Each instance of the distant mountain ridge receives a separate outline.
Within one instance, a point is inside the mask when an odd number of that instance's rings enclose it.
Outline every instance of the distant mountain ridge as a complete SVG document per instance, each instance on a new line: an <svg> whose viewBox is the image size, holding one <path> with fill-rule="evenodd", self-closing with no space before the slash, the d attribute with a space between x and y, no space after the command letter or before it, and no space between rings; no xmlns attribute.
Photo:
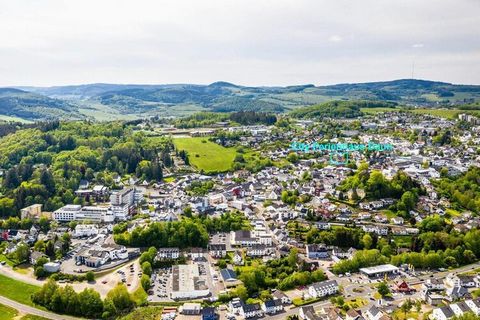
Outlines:
<svg viewBox="0 0 480 320"><path fill-rule="evenodd" d="M38 120L50 118L71 119L106 119L127 117L132 118L146 117L155 115L166 116L176 116L204 110L217 112L244 111L254 110L279 113L334 100L356 100L385 101L411 105L436 106L476 102L480 101L480 85L459 85L437 81L406 79L364 83L349 83L321 86L315 86L310 84L281 87L259 87L243 86L221 81L207 85L183 84L144 85L140 84L113 84L101 83L47 87L20 87L0 89L0 115L13 116L31 120Z"/></svg>

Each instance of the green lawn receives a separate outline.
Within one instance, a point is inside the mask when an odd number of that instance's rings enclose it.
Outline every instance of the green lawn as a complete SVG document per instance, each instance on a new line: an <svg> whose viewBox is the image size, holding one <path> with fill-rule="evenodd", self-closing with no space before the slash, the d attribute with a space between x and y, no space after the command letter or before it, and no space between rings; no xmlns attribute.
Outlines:
<svg viewBox="0 0 480 320"><path fill-rule="evenodd" d="M14 319L17 315L18 313L16 309L3 305L0 304L0 320L9 320Z"/></svg>
<svg viewBox="0 0 480 320"><path fill-rule="evenodd" d="M202 170L207 173L212 172L220 172L229 170L232 166L236 154L236 150L232 148L225 148L219 145L209 141L207 137L197 137L193 138L174 138L173 141L178 150L184 150L188 152L190 164L196 167L197 169Z"/></svg>
<svg viewBox="0 0 480 320"><path fill-rule="evenodd" d="M163 179L165 183L175 182L174 181L176 180L175 177L171 176L169 177L167 177Z"/></svg>
<svg viewBox="0 0 480 320"><path fill-rule="evenodd" d="M398 236L394 236L393 239L395 243L396 243L398 247L407 248L411 246L412 238L412 236L408 235L400 235Z"/></svg>
<svg viewBox="0 0 480 320"><path fill-rule="evenodd" d="M14 266L14 262L7 257L3 254L0 254L0 261L5 261L7 265L11 266L12 267Z"/></svg>
<svg viewBox="0 0 480 320"><path fill-rule="evenodd" d="M361 112L368 114L373 114L385 112L396 111L403 111L399 108L395 108L382 107L378 108L360 108Z"/></svg>
<svg viewBox="0 0 480 320"><path fill-rule="evenodd" d="M0 295L23 304L38 307L33 304L30 298L31 295L40 289L39 287L16 280L5 276L0 273Z"/></svg>
<svg viewBox="0 0 480 320"><path fill-rule="evenodd" d="M153 320L160 319L162 313L163 307L159 306L151 306L149 307L144 307L135 309L133 312L120 319L123 320L137 320L135 319Z"/></svg>
<svg viewBox="0 0 480 320"><path fill-rule="evenodd" d="M47 320L47 318L42 317L34 315L27 315L23 316L20 320Z"/></svg>

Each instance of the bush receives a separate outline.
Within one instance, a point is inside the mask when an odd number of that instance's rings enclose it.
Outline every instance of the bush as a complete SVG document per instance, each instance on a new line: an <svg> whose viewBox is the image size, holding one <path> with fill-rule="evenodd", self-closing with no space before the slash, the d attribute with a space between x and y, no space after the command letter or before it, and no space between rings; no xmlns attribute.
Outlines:
<svg viewBox="0 0 480 320"><path fill-rule="evenodd" d="M85 276L85 279L90 282L94 281L95 277L94 273L92 271L88 271Z"/></svg>
<svg viewBox="0 0 480 320"><path fill-rule="evenodd" d="M147 292L151 285L151 280L149 276L147 274L143 274L141 278L141 284L144 290Z"/></svg>

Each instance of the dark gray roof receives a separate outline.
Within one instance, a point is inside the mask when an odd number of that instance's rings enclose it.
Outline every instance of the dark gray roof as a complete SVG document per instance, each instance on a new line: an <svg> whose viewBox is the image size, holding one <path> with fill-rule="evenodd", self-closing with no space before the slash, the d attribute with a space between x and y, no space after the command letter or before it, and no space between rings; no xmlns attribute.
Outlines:
<svg viewBox="0 0 480 320"><path fill-rule="evenodd" d="M452 317L456 315L454 313L452 310L449 306L443 306L445 307L441 307L440 309L447 319Z"/></svg>
<svg viewBox="0 0 480 320"><path fill-rule="evenodd" d="M237 278L237 276L235 272L231 269L224 269L220 270L222 277L225 281L232 280L236 280Z"/></svg>

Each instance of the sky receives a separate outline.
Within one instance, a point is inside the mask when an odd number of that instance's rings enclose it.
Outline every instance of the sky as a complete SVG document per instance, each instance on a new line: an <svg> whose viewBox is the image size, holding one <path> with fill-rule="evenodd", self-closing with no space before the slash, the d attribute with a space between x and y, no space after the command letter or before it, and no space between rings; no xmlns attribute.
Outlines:
<svg viewBox="0 0 480 320"><path fill-rule="evenodd" d="M474 0L236 0L169 0L137 0L133 1L111 0L24 0L20 1L0 0L0 86L36 85L43 86L94 83L135 83L148 84L187 83L206 84L218 81L226 81L243 85L268 86L306 84L324 85L328 84L379 81L410 78L424 79L466 84L480 84L480 0Z"/></svg>

